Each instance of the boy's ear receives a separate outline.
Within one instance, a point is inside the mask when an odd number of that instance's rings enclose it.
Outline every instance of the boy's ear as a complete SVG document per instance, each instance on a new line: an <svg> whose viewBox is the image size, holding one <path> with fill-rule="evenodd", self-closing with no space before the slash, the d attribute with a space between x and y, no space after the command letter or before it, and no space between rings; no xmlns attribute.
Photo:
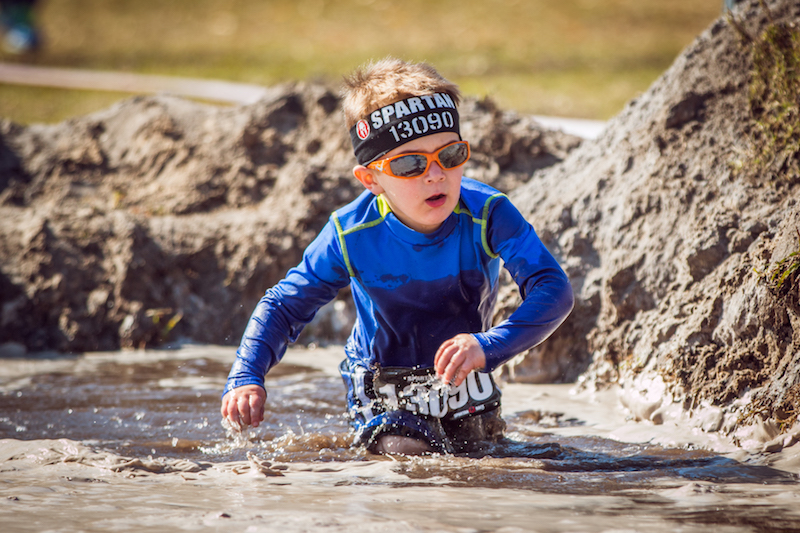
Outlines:
<svg viewBox="0 0 800 533"><path fill-rule="evenodd" d="M358 165L353 168L353 173L357 180L363 184L365 188L371 191L375 196L382 194L384 191L376 179L375 171L362 165Z"/></svg>

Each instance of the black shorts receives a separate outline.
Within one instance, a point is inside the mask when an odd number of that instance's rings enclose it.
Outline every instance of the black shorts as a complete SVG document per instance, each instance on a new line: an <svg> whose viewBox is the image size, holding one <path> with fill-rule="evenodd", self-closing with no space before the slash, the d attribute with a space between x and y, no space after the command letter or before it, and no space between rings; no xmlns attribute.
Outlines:
<svg viewBox="0 0 800 533"><path fill-rule="evenodd" d="M356 436L355 443L373 449L382 435L398 435L417 439L428 443L434 451L442 453L461 453L470 451L483 442L495 442L503 437L505 423L500 416L500 392L489 374L475 373L459 387L437 395L433 399L425 397L423 402L414 393L417 383L402 386L410 381L433 381L431 369L416 371L409 369L377 369L376 373L355 364L353 368L346 359L339 368L347 388L348 410ZM387 395L387 381L394 383ZM385 375L398 371L387 379Z"/></svg>

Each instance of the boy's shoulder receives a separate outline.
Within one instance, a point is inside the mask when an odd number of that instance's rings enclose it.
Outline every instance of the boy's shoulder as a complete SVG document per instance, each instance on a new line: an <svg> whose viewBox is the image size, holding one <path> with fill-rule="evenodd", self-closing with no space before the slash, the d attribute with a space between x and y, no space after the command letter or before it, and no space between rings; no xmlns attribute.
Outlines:
<svg viewBox="0 0 800 533"><path fill-rule="evenodd" d="M507 199L506 195L498 190L482 182L466 177L462 179L461 190L461 204L476 218L484 218L493 202L502 199Z"/></svg>
<svg viewBox="0 0 800 533"><path fill-rule="evenodd" d="M499 190L483 182L467 177L462 177L461 187L462 191L466 191L473 194L492 196L499 194L503 194Z"/></svg>

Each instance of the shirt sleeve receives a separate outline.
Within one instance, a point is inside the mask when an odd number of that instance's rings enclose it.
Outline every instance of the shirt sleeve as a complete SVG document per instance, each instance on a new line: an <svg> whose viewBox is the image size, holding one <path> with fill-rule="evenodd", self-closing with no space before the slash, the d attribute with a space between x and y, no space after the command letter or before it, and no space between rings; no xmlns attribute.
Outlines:
<svg viewBox="0 0 800 533"><path fill-rule="evenodd" d="M317 311L336 296L339 290L349 284L349 276L338 242L336 229L330 220L304 253L302 261L288 272L285 278L268 290L258 303L249 320L236 354L236 359L229 374L223 395L234 388L252 384L263 386L265 376L269 369L280 361L290 343L295 341L305 325L313 319Z"/></svg>
<svg viewBox="0 0 800 533"><path fill-rule="evenodd" d="M508 319L485 332L475 334L486 355L486 371L492 371L514 356L539 344L549 337L563 322L572 310L574 303L572 288L566 275L555 259L541 242L533 228L506 197L502 197L493 203L489 216L487 231L487 238L490 248L501 257L507 269L519 287L523 302Z"/></svg>

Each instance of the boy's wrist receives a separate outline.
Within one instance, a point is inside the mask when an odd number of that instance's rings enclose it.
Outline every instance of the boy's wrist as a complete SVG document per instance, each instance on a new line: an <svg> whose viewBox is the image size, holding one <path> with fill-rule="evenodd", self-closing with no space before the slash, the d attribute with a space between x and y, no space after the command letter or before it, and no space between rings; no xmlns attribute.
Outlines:
<svg viewBox="0 0 800 533"><path fill-rule="evenodd" d="M505 361L499 359L493 351L491 343L488 336L484 333L471 333L478 343L483 351L484 359L484 366L482 370L484 372L492 372Z"/></svg>
<svg viewBox="0 0 800 533"><path fill-rule="evenodd" d="M260 382L257 378L230 378L227 382L222 394L223 398L228 392L241 387L250 385L257 386L264 390L266 393L266 388L262 379Z"/></svg>

